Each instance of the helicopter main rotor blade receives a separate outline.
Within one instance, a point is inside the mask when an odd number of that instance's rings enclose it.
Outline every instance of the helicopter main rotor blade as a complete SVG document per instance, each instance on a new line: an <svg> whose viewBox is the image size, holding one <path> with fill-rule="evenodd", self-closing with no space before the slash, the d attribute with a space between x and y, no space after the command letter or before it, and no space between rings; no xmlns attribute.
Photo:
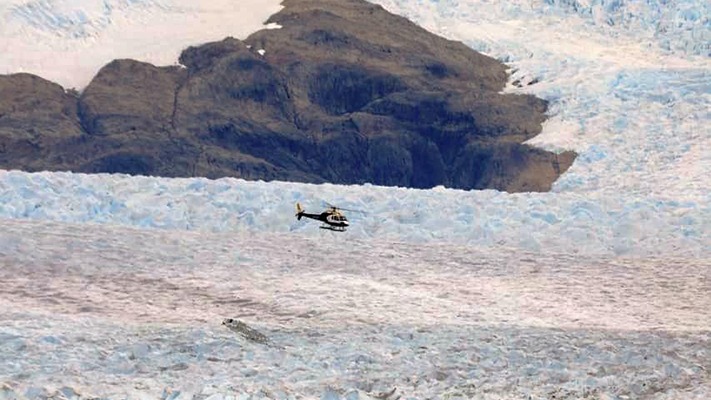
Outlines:
<svg viewBox="0 0 711 400"><path fill-rule="evenodd" d="M366 214L366 212L362 210L358 210L354 209L344 208L336 206L328 202L324 201L324 205L325 204L329 207L334 209L339 210L354 212L365 214Z"/></svg>

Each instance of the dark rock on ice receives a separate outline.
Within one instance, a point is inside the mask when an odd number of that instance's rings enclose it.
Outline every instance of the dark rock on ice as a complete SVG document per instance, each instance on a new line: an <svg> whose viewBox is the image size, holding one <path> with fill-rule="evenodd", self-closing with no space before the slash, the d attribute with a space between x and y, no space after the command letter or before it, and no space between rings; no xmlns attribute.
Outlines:
<svg viewBox="0 0 711 400"><path fill-rule="evenodd" d="M574 153L555 154L521 144L540 132L548 103L529 95L500 94L508 79L505 64L474 51L463 44L441 38L376 5L360 0L285 0L283 10L269 19L283 28L258 31L244 41L231 38L186 49L178 60L183 66L159 67L133 60L116 60L103 67L81 95L35 76L24 74L0 76L0 169L63 170L185 177L196 176L352 184L367 183L422 188L444 185L452 188L518 191L545 191L574 162Z"/></svg>

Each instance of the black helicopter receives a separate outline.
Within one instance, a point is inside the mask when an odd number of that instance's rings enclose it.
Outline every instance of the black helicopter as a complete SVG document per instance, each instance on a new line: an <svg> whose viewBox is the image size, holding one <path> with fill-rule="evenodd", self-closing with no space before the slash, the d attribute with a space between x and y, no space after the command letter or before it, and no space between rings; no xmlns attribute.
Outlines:
<svg viewBox="0 0 711 400"><path fill-rule="evenodd" d="M324 223L320 228L327 229L339 232L344 232L349 225L349 223L346 217L340 210L360 212L356 210L350 210L337 207L329 204L327 209L319 214L314 214L305 212L300 203L296 203L296 213L297 221L304 217L320 221Z"/></svg>

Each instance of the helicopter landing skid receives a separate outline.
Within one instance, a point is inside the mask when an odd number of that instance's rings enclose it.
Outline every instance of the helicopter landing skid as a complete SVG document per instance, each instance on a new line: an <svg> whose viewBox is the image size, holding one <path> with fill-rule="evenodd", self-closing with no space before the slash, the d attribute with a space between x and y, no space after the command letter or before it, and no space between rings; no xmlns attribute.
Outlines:
<svg viewBox="0 0 711 400"><path fill-rule="evenodd" d="M319 227L322 229L331 230L335 232L345 232L345 227L335 227L327 225L323 225Z"/></svg>

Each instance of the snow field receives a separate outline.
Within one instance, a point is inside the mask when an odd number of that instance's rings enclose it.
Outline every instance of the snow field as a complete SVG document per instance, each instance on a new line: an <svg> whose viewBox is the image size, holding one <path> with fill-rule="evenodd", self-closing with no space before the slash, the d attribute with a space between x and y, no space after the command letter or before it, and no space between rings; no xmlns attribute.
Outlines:
<svg viewBox="0 0 711 400"><path fill-rule="evenodd" d="M711 395L709 270L697 259L630 259L530 253L452 245L395 243L346 239L336 233L317 238L295 233L236 234L150 230L101 225L55 223L8 220L0 236L0 321L1 376L5 381L5 395L33 398L58 391L83 398L278 398L365 398L394 389L403 398L570 398L702 399ZM237 318L268 336L273 347L247 341L219 324L225 318Z"/></svg>
<svg viewBox="0 0 711 400"><path fill-rule="evenodd" d="M266 27L262 24L281 8L279 0L213 0L206 2L185 0L0 0L0 74L27 72L42 76L67 88L83 89L103 66L115 59L131 58L161 66L177 64L180 53L188 46L221 40L229 36L244 39L251 33Z"/></svg>
<svg viewBox="0 0 711 400"><path fill-rule="evenodd" d="M511 194L492 191L468 192L439 188L427 191L395 188L188 179L0 171L0 399L68 398L193 399L372 399L396 389L391 398L568 399L711 399L711 177L711 77L709 3L704 1L479 1L377 0L391 11L407 16L431 31L463 42L510 64L512 77L506 92L535 94L550 101L549 120L530 144L554 150L574 149L581 156L548 194ZM113 58L132 57L162 65L174 64L183 47L229 36L246 37L280 8L276 1L211 2L157 1L0 0L0 73L35 72L69 87L83 88L100 67ZM294 221L294 203L300 201L310 212L324 208L323 200L367 213L347 213L353 226L344 234L321 231L314 222ZM224 318L237 318L270 337L273 347L250 342L220 324Z"/></svg>
<svg viewBox="0 0 711 400"><path fill-rule="evenodd" d="M550 101L549 116L542 133L530 140L529 144L555 151L574 150L580 154L573 166L554 186L555 192L600 193L613 197L650 196L710 203L711 150L711 47L711 6L705 1L634 2L602 1L517 1L497 2L445 0L441 1L377 0L388 10L406 16L434 33L459 41L511 65L512 83L518 81L520 87L509 85L507 92L533 94Z"/></svg>

